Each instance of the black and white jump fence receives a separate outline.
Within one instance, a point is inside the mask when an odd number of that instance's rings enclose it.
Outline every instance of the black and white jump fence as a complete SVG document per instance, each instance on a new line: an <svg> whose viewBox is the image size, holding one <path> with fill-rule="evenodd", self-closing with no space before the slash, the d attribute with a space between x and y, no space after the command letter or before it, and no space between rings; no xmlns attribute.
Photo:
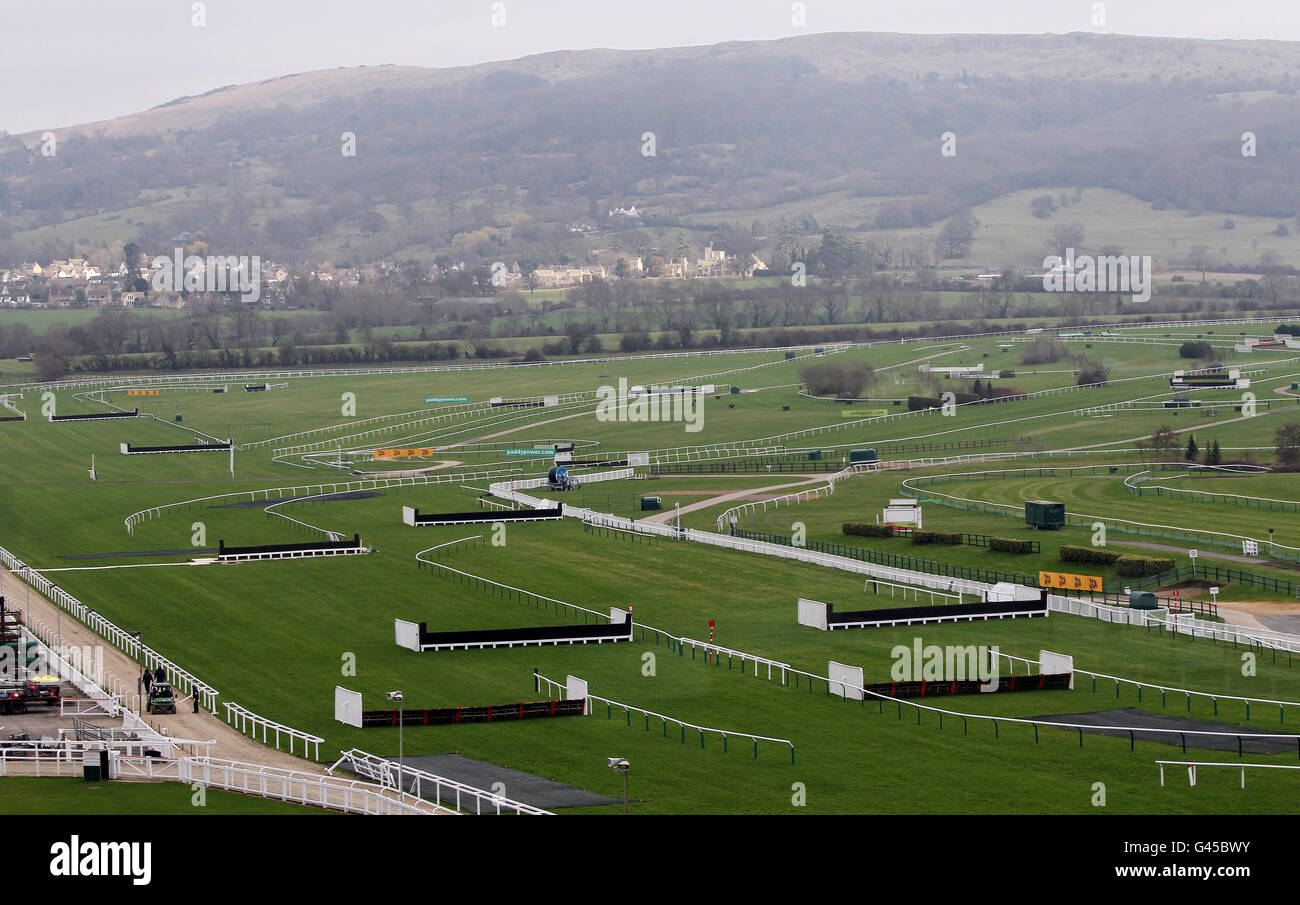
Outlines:
<svg viewBox="0 0 1300 905"><path fill-rule="evenodd" d="M802 598L798 600L798 623L826 631L854 628L888 627L906 625L983 621L991 619L1047 617L1048 613L1046 595L1042 594L1041 599L1024 601L990 601L978 603L908 607L836 612L832 604Z"/></svg>
<svg viewBox="0 0 1300 905"><path fill-rule="evenodd" d="M417 508L402 506L402 520L405 525L418 527L483 523L511 522L554 521L563 519L563 503L556 508L546 509L492 510L469 512L433 514L421 514Z"/></svg>
<svg viewBox="0 0 1300 905"><path fill-rule="evenodd" d="M64 415L51 415L47 417L50 422L96 421L113 419L132 418L140 417L138 407L130 411L99 412Z"/></svg>
<svg viewBox="0 0 1300 905"><path fill-rule="evenodd" d="M362 728L371 728L405 726L450 725L516 721L528 719L584 715L587 703L585 699L514 702L502 705L483 705L421 709L366 710L362 712Z"/></svg>
<svg viewBox="0 0 1300 905"><path fill-rule="evenodd" d="M129 443L120 443L120 452L127 455L144 454L179 453L224 451L229 452L232 447L232 440L222 443L160 446L133 446Z"/></svg>
<svg viewBox="0 0 1300 905"><path fill-rule="evenodd" d="M486 649L577 644L630 642L633 638L634 622L622 612L623 620L599 624L532 626L487 630L468 630L429 632L424 621L418 624L399 619L394 622L396 645L419 652Z"/></svg>
<svg viewBox="0 0 1300 905"><path fill-rule="evenodd" d="M262 560L288 559L318 556L350 555L367 553L371 551L362 545L359 534L354 534L353 539L346 541L336 541L233 547L226 546L223 540L219 541L218 558L219 562L236 562Z"/></svg>

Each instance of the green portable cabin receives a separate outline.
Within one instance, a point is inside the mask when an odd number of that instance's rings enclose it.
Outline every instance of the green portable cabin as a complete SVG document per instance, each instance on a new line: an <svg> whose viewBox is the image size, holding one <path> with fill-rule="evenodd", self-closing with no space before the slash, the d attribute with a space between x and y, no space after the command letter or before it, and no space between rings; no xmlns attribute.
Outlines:
<svg viewBox="0 0 1300 905"><path fill-rule="evenodd" d="M819 449L815 450L809 450L807 459L811 461L822 460L822 451Z"/></svg>
<svg viewBox="0 0 1300 905"><path fill-rule="evenodd" d="M879 461L876 449L857 449L850 451L849 463L868 462Z"/></svg>
<svg viewBox="0 0 1300 905"><path fill-rule="evenodd" d="M642 511L659 510L663 509L661 497L657 496L645 496L640 498L640 507Z"/></svg>
<svg viewBox="0 0 1300 905"><path fill-rule="evenodd" d="M740 394L741 390L738 386L732 385L730 388L730 394Z"/></svg>
<svg viewBox="0 0 1300 905"><path fill-rule="evenodd" d="M1129 595L1129 606L1134 609L1153 610L1159 607L1158 599L1154 593L1147 591L1132 591Z"/></svg>
<svg viewBox="0 0 1300 905"><path fill-rule="evenodd" d="M1027 526L1038 529L1049 530L1059 530L1065 526L1065 508L1064 503L1039 500L1025 501L1025 518Z"/></svg>
<svg viewBox="0 0 1300 905"><path fill-rule="evenodd" d="M796 357L796 353L792 351L787 351L784 356L785 360L791 360Z"/></svg>

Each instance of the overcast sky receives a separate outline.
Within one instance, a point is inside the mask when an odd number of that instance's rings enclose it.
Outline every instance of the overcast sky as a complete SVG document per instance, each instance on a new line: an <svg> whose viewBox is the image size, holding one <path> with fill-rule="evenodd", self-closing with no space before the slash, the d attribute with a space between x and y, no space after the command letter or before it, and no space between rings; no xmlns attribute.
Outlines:
<svg viewBox="0 0 1300 905"><path fill-rule="evenodd" d="M1300 0L1105 0L1105 28L1093 26L1094 0L805 0L806 26L792 25L792 0L309 0L46 0L0 0L0 34L7 39L0 60L0 129L13 133L112 118L217 87L317 69L385 63L445 67L508 59L546 51L602 47L632 49L766 39L828 31L882 31L922 33L1058 33L1096 31L1183 37L1300 40ZM204 27L192 25L195 5L203 5Z"/></svg>

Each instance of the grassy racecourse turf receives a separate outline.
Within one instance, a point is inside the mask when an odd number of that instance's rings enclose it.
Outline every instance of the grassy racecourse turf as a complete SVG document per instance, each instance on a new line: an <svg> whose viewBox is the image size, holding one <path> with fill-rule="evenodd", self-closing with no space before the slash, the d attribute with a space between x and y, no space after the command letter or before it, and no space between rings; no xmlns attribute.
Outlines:
<svg viewBox="0 0 1300 905"><path fill-rule="evenodd" d="M150 815L337 815L342 812L296 805L215 789L206 789L204 805L194 804L194 793L188 785L166 782L155 783L133 782L86 783L83 779L64 777L0 777L0 815L33 815L57 813L73 815L118 815L123 813Z"/></svg>
<svg viewBox="0 0 1300 905"><path fill-rule="evenodd" d="M402 504L428 511L472 511L476 494L456 483L386 490L368 498L292 504L285 515L348 535L357 532L378 552L366 556L199 567L135 568L50 572L52 579L249 710L326 738L321 757L350 746L395 755L396 730L356 730L332 721L332 686L362 690L373 709L393 687L404 688L408 708L533 700L532 670L561 681L569 672L589 680L593 693L701 725L792 740L797 752L772 742L720 741L645 718L599 707L594 717L409 729L407 754L455 751L618 797L620 784L602 759L616 753L631 760L634 809L644 813L1091 812L1092 783L1107 783L1109 812L1285 812L1288 783L1266 772L1243 794L1229 775L1206 774L1198 788L1158 787L1153 759L1181 755L1177 747L1068 733L1011 724L939 719L896 704L845 702L802 680L798 688L675 652L648 632L632 644L419 654L394 646L393 618L428 622L432 630L565 623L573 618L415 567L417 551L471 535L490 535L490 525L413 529L399 522ZM1125 410L1099 420L1077 409L1171 393L1162 376L931 415L844 425L846 405L797 395L798 370L779 353L749 353L533 369L297 379L267 393L168 391L156 398L112 393L113 402L164 418L54 424L38 419L40 396L28 391L29 421L0 424L0 543L41 570L186 560L188 556L70 560L67 555L190 548L199 521L209 546L319 539L319 534L253 507L204 504L168 510L128 535L121 520L137 509L235 491L359 478L272 462L274 448L369 430L366 424L238 452L232 481L226 453L122 457L117 443L188 443L194 429L244 442L426 407L424 395L513 396L589 391L606 382L646 383L767 365L709 380L765 390L706 400L704 430L687 433L681 424L607 423L587 409L479 413L344 444L360 450L426 438L431 446L510 431L492 442L570 438L599 440L594 453L742 441L825 427L779 445L824 448L829 458L860 446L878 446L887 459L952 453L888 453L893 445L1032 436L1032 444L989 447L1001 453L1108 442L1122 449L1166 423L1174 429L1234 418L1232 393L1219 393L1220 415ZM1300 665L1260 655L1256 676L1242 675L1242 649L1060 615L1038 620L819 633L795 624L795 600L803 595L852 609L891 606L889 596L866 594L860 576L666 539L656 545L594 535L567 521L509 525L504 548L482 543L441 557L457 569L601 611L631 605L638 623L701 639L716 619L719 643L824 674L828 658L864 666L868 681L888 680L896 644L987 645L1030 659L1042 648L1073 654L1080 668L1207 692L1300 701ZM842 536L843 520L871 520L912 470L841 482L834 496L754 518L754 528L782 532L803 520L810 538L1023 573L1060 566L1056 545L1088 542L1085 531L1030 532L1017 520L927 504L926 527L1039 539L1043 553L1029 556ZM1119 475L1093 478L1013 478L938 484L937 491L1011 503L1041 496L1066 501L1068 510L1199 527L1229 521L1239 533L1273 526L1293 537L1299 517L1209 503L1189 504L1130 494ZM926 699L944 709L1009 717L1127 707L1189 716L1183 699L1080 681L1076 691ZM760 473L724 476L680 475L596 484L557 499L639 518L639 496L664 494L665 508L707 499L701 494L796 483L801 475ZM1113 379L1154 375L1187 366L1172 346L1095 344ZM940 350L908 344L843 353L907 375L903 385L881 369L878 396L914 393L918 359ZM1199 445L1267 445L1295 402L1197 435ZM1174 487L1260 487L1259 495L1295 500L1300 489L1287 475L1176 481ZM1300 710L1254 707L1248 725L1242 707L1222 703L1218 717L1264 732L1295 729ZM1063 372L996 380L1026 391L1073 386L1069 361L1040 366ZM483 449L433 457L542 471L549 460L514 460ZM986 339L934 362L968 365L1004 354ZM1264 400L1300 363L1280 362L1262 382ZM1031 459L949 467L953 470L1035 467L1055 460ZM705 529L732 502L689 513L682 522ZM56 395L60 412L103 410L63 390ZM1062 464L1138 461L1119 454L1063 458ZM1190 716L1215 718L1210 702L1193 698ZM356 418L340 414L344 392L357 394ZM792 785L808 787L807 808L792 807ZM348 653L356 655L357 676L340 674ZM92 485L85 474L92 452L101 478ZM1296 575L1262 563L1252 572Z"/></svg>

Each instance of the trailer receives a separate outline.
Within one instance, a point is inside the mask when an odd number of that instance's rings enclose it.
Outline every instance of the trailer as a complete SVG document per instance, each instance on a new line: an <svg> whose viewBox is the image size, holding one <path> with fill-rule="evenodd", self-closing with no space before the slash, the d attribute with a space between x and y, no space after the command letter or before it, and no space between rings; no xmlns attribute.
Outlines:
<svg viewBox="0 0 1300 905"><path fill-rule="evenodd" d="M32 707L43 705L47 707L58 706L61 698L60 685L34 682L0 684L0 714L14 714L23 713Z"/></svg>

